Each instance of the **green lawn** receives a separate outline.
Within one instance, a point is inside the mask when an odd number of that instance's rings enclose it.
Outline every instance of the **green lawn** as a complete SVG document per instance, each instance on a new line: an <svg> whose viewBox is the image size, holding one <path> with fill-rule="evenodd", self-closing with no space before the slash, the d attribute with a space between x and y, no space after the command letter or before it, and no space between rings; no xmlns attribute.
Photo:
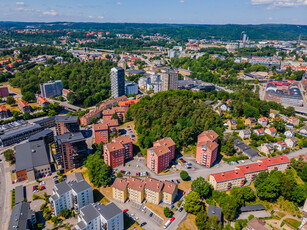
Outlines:
<svg viewBox="0 0 307 230"><path fill-rule="evenodd" d="M284 218L284 222L291 227L294 227L296 230L298 228L301 222L297 220L290 218L286 218L285 220Z"/></svg>

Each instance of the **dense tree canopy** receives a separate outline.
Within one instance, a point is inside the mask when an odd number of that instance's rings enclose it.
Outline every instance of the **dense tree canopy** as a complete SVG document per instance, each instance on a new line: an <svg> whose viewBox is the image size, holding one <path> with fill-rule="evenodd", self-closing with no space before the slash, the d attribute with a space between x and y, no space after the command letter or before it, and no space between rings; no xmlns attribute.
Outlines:
<svg viewBox="0 0 307 230"><path fill-rule="evenodd" d="M218 134L222 135L222 119L208 106L206 106L202 99L204 97L203 93L196 93L184 90L178 91L174 91L170 90L156 94L152 97L147 96L142 98L138 103L131 106L128 111L126 117L127 120L134 120L136 129L138 134L138 141L141 148L147 148L151 147L153 142L164 137L171 137L176 144L177 148L195 143L198 135L205 130L214 129Z"/></svg>
<svg viewBox="0 0 307 230"><path fill-rule="evenodd" d="M32 69L17 73L14 78L10 79L10 82L12 86L21 88L22 95L27 92L34 94L40 92L39 83L44 83L50 80L62 80L64 88L74 91L76 93L70 95L69 100L72 104L85 106L86 107L95 105L110 96L110 77L109 79L110 70L115 64L107 60L103 60L101 61L74 63L52 65L48 67L37 66Z"/></svg>

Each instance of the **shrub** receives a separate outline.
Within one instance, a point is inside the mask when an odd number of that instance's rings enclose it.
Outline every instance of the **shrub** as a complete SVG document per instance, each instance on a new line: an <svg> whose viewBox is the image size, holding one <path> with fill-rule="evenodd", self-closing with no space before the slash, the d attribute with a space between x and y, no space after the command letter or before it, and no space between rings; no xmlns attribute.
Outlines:
<svg viewBox="0 0 307 230"><path fill-rule="evenodd" d="M173 214L171 210L169 209L171 208L165 207L164 209L164 213L165 217L170 218L172 215Z"/></svg>
<svg viewBox="0 0 307 230"><path fill-rule="evenodd" d="M189 176L188 172L187 172L183 170L183 171L180 172L180 175L181 179L185 181L188 180Z"/></svg>

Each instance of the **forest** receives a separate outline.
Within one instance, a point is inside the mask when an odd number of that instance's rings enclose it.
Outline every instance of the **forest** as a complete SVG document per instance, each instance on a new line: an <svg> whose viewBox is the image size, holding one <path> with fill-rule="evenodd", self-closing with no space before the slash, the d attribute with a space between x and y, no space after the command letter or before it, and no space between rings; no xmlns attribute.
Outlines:
<svg viewBox="0 0 307 230"><path fill-rule="evenodd" d="M95 105L105 99L110 98L110 80L109 76L110 70L116 64L106 60L100 60L102 61L88 62L78 62L63 64L51 65L47 67L37 66L32 69L17 73L14 78L9 80L11 85L15 87L21 88L22 95L26 92L35 94L40 92L39 85L41 83L45 83L51 80L62 80L64 88L72 90L76 94L70 94L68 99L71 104L87 107Z"/></svg>
<svg viewBox="0 0 307 230"><path fill-rule="evenodd" d="M262 49L254 48L242 48L238 49L238 53L237 55L241 57L246 56L258 56L265 57L274 56L276 53L276 48L266 46L268 47L263 47Z"/></svg>
<svg viewBox="0 0 307 230"><path fill-rule="evenodd" d="M148 49L152 46L162 46L167 48L171 48L174 46L170 44L169 43L168 45L166 40L156 41L146 41L138 39L122 39L115 38L111 39L100 39L95 42L90 42L83 44L79 45L82 47L96 48L105 49L128 50L127 51L147 48Z"/></svg>
<svg viewBox="0 0 307 230"><path fill-rule="evenodd" d="M200 92L198 93L185 90L177 91L169 90L171 91L161 92L156 94L152 97L146 96L138 103L131 106L128 111L126 116L126 120L135 120L135 127L138 134L138 142L141 148L146 149L152 146L152 143L157 140L166 137L171 137L176 144L176 148L180 149L185 146L195 143L199 134L205 130L213 129L221 136L223 131L222 126L223 124L221 118L210 107L205 105L204 100L204 93Z"/></svg>
<svg viewBox="0 0 307 230"><path fill-rule="evenodd" d="M307 26L303 25L271 24L247 25L238 25L234 24L222 25L195 25L173 24L168 24L124 23L72 23L63 22L41 23L9 22L1 22L0 27L3 29L9 29L13 27L16 29L22 29L27 27L25 26L33 26L37 28L52 30L83 30L106 31L113 33L127 33L136 35L145 34L153 34L158 33L167 35L177 40L186 40L190 38L199 39L212 39L235 40L239 40L242 31L246 32L251 40L269 39L272 40L297 40L300 33L302 41L307 38ZM54 38L50 37L50 39L47 34L42 34L42 41L51 42ZM32 34L29 34L25 40L31 39L34 41ZM23 34L18 35L23 37L24 40L25 35ZM60 31L57 37L62 36ZM11 34L11 36L15 36L15 34ZM37 34L35 37L38 38Z"/></svg>

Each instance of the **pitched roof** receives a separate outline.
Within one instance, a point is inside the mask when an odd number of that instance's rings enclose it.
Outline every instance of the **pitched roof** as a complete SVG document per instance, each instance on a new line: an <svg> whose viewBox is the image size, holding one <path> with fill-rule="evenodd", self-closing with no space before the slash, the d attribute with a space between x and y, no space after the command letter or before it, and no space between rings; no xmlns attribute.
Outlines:
<svg viewBox="0 0 307 230"><path fill-rule="evenodd" d="M169 194L173 194L173 193L177 186L178 185L170 181L168 181L167 180L163 182L164 184L162 191Z"/></svg>
<svg viewBox="0 0 307 230"><path fill-rule="evenodd" d="M6 107L5 106L1 104L0 107L0 112L7 111Z"/></svg>
<svg viewBox="0 0 307 230"><path fill-rule="evenodd" d="M128 182L126 178L116 178L112 186L113 187L119 190L123 191L127 188L128 184Z"/></svg>
<svg viewBox="0 0 307 230"><path fill-rule="evenodd" d="M240 210L242 212L247 212L256 211L260 211L265 210L265 207L261 204L256 204L254 205L249 205L241 207Z"/></svg>
<svg viewBox="0 0 307 230"><path fill-rule="evenodd" d="M213 176L215 178L216 182L219 182L231 180L240 178L244 178L245 177L243 172L239 170L230 170L232 171L228 171L219 173L211 174L211 176Z"/></svg>
<svg viewBox="0 0 307 230"><path fill-rule="evenodd" d="M153 143L153 146L161 146L163 145L167 147L170 147L175 145L175 142L169 137L165 137L165 138L158 140Z"/></svg>
<svg viewBox="0 0 307 230"><path fill-rule="evenodd" d="M112 139L112 142L116 142L120 143L124 145L130 143L132 143L132 141L129 135L122 135L122 136Z"/></svg>
<svg viewBox="0 0 307 230"><path fill-rule="evenodd" d="M207 130L209 131L205 131L201 133L198 137L199 138L203 137L201 136L206 136L208 138L212 141L213 141L219 137L217 133L216 132L212 130Z"/></svg>
<svg viewBox="0 0 307 230"><path fill-rule="evenodd" d="M124 149L124 147L121 143L117 142L110 142L112 143L105 144L104 147L105 149L106 147L107 151L111 152L116 151L122 149Z"/></svg>
<svg viewBox="0 0 307 230"><path fill-rule="evenodd" d="M265 165L270 166L280 164L290 163L290 161L288 157L286 156L275 156L275 157L260 159L259 161L264 163Z"/></svg>
<svg viewBox="0 0 307 230"><path fill-rule="evenodd" d="M222 221L222 209L216 206L210 205L209 205L207 213L208 218L210 216L216 215L217 216L219 221Z"/></svg>
<svg viewBox="0 0 307 230"><path fill-rule="evenodd" d="M21 107L25 107L29 106L29 104L23 100L19 100L18 103Z"/></svg>
<svg viewBox="0 0 307 230"><path fill-rule="evenodd" d="M103 123L98 123L93 125L94 131L107 130L108 130L108 125Z"/></svg>
<svg viewBox="0 0 307 230"><path fill-rule="evenodd" d="M37 96L37 100L41 102L42 103L49 103L49 101L45 98L41 96L39 96L38 98Z"/></svg>
<svg viewBox="0 0 307 230"><path fill-rule="evenodd" d="M236 169L241 170L244 174L253 173L251 172L256 172L260 171L267 170L267 166L264 164L259 162L259 163L248 164L248 165L237 166Z"/></svg>
<svg viewBox="0 0 307 230"><path fill-rule="evenodd" d="M169 148L168 148L165 146L154 146L154 147L147 149L154 152L157 156L161 156L170 152Z"/></svg>
<svg viewBox="0 0 307 230"><path fill-rule="evenodd" d="M145 189L148 189L156 192L160 192L161 191L163 186L163 182L162 182L159 180L153 178L147 177L146 177L144 181L145 183Z"/></svg>
<svg viewBox="0 0 307 230"><path fill-rule="evenodd" d="M34 213L30 208L30 203L26 202L22 202L15 205L12 210L9 226L9 230L21 229L25 230L29 229L28 225L28 221Z"/></svg>
<svg viewBox="0 0 307 230"><path fill-rule="evenodd" d="M259 218L254 217L253 219L248 222L248 226L253 229L260 230L267 230L270 229L265 227L265 222L262 220L257 219Z"/></svg>
<svg viewBox="0 0 307 230"><path fill-rule="evenodd" d="M275 127L271 127L267 129L272 133L277 132L276 128Z"/></svg>
<svg viewBox="0 0 307 230"><path fill-rule="evenodd" d="M129 177L128 179L129 185L128 183L128 188L130 188L134 190L141 191L144 189L145 185L144 181L138 178Z"/></svg>
<svg viewBox="0 0 307 230"><path fill-rule="evenodd" d="M209 149L212 151L213 150L217 148L218 148L219 145L215 142L211 141L207 141L203 142L200 142L197 144L203 146L204 145Z"/></svg>

